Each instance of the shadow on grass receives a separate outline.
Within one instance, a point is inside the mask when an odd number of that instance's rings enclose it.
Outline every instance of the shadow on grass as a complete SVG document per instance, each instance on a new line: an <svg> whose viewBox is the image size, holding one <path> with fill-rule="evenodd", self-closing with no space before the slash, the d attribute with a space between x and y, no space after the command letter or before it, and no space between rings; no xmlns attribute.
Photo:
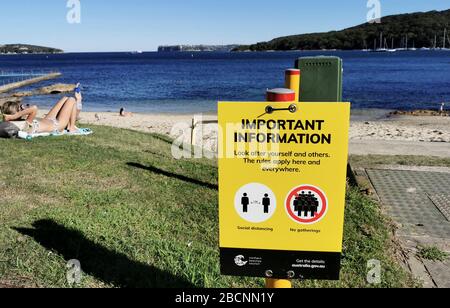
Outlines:
<svg viewBox="0 0 450 308"><path fill-rule="evenodd" d="M51 220L41 220L33 223L33 229L21 228L13 228L18 232L26 236L30 236L46 249L53 251L63 256L66 261L75 259L80 261L83 272L115 287L132 288L158 288L162 287L171 288L191 288L195 287L190 282L146 264L131 260L125 255L111 250L95 243L88 239L79 231L69 229Z"/></svg>
<svg viewBox="0 0 450 308"><path fill-rule="evenodd" d="M181 175L162 170L152 166L145 166L141 164L137 163L127 163L127 166L136 168L141 169L161 175L168 177L177 179L186 182L201 186L203 186L213 190L218 190L218 185L213 184L204 182L199 180L190 178L183 175Z"/></svg>

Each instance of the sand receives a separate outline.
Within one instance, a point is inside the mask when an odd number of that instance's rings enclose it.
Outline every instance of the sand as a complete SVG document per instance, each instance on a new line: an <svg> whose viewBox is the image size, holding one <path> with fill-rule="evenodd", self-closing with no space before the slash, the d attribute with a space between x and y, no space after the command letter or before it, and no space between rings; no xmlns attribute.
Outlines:
<svg viewBox="0 0 450 308"><path fill-rule="evenodd" d="M414 116L391 116L391 117L368 121L358 119L351 122L350 136L351 150L356 154L430 155L450 157L450 117ZM134 130L143 132L164 134L176 138L183 135L186 140L190 141L192 121L195 115L185 114L136 114L132 117L120 117L117 113L99 112L82 112L80 119L80 123L109 126ZM207 149L214 150L217 146L216 124L210 123L198 126L196 133L196 144L201 144L201 139ZM217 115L209 114L198 120L213 121L217 120Z"/></svg>
<svg viewBox="0 0 450 308"><path fill-rule="evenodd" d="M425 116L421 117L413 116L396 116L376 121L355 121L351 123L350 136L350 153L358 155L376 154L379 155L395 155L432 156L444 158L450 158L450 117L435 117Z"/></svg>
<svg viewBox="0 0 450 308"><path fill-rule="evenodd" d="M131 117L121 117L117 114L113 113L101 112L95 113L87 112L80 115L80 122L82 123L100 125L116 127L151 133L156 133L170 135L173 128L176 125L190 126L192 123L193 115L156 114L135 114ZM208 119L217 119L217 117L209 116Z"/></svg>
<svg viewBox="0 0 450 308"><path fill-rule="evenodd" d="M356 121L351 123L350 140L375 140L398 141L425 142L445 142L450 143L450 117L423 117L397 116L377 121Z"/></svg>

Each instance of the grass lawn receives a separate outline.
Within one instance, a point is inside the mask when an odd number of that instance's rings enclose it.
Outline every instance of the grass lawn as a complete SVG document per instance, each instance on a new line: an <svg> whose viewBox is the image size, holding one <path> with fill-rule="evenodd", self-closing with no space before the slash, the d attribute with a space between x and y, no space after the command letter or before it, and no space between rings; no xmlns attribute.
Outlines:
<svg viewBox="0 0 450 308"><path fill-rule="evenodd" d="M80 287L263 287L263 279L224 277L219 274L217 163L212 160L174 160L171 155L170 142L159 136L124 130L93 126L95 135L87 137L66 137L39 139L29 142L18 140L0 140L0 286L68 287L66 280L66 264L69 259L80 259L84 274ZM382 287L404 287L415 286L414 282L394 260L395 246L391 240L392 228L375 203L354 190L348 192L342 277L340 282L301 282L296 286L372 287L366 283L367 260L378 258L382 263Z"/></svg>

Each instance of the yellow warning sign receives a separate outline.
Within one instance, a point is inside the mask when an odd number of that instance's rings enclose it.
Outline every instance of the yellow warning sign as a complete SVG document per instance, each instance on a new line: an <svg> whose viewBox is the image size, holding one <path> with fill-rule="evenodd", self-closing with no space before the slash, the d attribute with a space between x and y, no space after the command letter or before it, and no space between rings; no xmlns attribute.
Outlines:
<svg viewBox="0 0 450 308"><path fill-rule="evenodd" d="M342 251L350 114L350 103L285 103L219 102L219 123L222 139L219 143L220 237L222 272L229 275L289 278L335 279L339 276L340 256Z"/></svg>

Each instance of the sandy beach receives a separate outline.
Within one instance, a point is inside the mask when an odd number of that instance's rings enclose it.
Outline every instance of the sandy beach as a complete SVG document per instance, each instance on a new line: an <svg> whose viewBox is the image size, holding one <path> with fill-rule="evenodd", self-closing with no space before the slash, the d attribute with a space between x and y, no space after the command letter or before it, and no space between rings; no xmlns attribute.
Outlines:
<svg viewBox="0 0 450 308"><path fill-rule="evenodd" d="M423 142L443 142L450 143L450 117L432 117L394 116L386 119L375 121L355 121L351 123L350 136L350 140L375 140L398 141Z"/></svg>
<svg viewBox="0 0 450 308"><path fill-rule="evenodd" d="M380 154L403 155L425 155L450 157L450 117L428 116L393 116L369 121L358 119L352 120L350 132L351 154ZM109 126L151 133L158 133L178 138L183 132L186 136L190 136L190 129L194 116L190 114L135 114L131 117L120 117L117 113L101 112L83 112L80 117L80 123ZM216 124L199 125L203 132L203 143L207 149L214 149L217 145L217 138L214 133ZM202 121L217 121L217 116L213 114L203 115ZM180 130L172 131L175 124ZM201 142L197 137L197 145ZM41 115L46 114L42 111Z"/></svg>
<svg viewBox="0 0 450 308"><path fill-rule="evenodd" d="M350 132L350 140L376 140L399 141L428 142L443 142L450 143L450 117L424 117L397 116L380 120L368 121L352 121ZM131 117L120 117L117 113L101 112L83 112L80 117L81 123L116 127L151 133L155 133L171 135L171 131L175 124L191 125L194 115L188 114L135 114ZM202 116L204 121L212 121L217 120L217 116L212 114L207 114Z"/></svg>

